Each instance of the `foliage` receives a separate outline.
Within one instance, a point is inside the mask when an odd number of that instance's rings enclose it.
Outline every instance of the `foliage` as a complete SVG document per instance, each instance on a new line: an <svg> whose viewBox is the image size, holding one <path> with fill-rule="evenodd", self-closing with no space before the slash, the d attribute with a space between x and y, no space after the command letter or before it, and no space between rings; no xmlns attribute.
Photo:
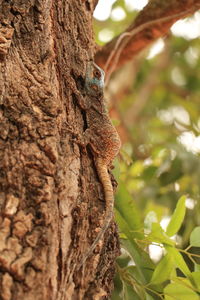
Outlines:
<svg viewBox="0 0 200 300"><path fill-rule="evenodd" d="M112 299L139 299L194 300L200 298L200 202L200 183L199 179L200 173L199 147L200 131L200 75L200 44L198 39L186 39L171 34L165 41L165 47L162 53L150 59L147 58L148 52L144 53L142 58L137 59L137 63L132 67L136 70L128 92L120 94L120 101L114 104L114 108L120 117L119 128L123 142L120 160L115 162L116 167L114 172L119 184L116 195L115 214L120 233L122 254L117 260L117 274L115 280L115 288ZM96 35L104 28L111 28L116 35L131 22L130 14L134 18L136 11L130 13L126 10L127 18L117 24L110 18L103 22L95 21ZM146 101L141 110L130 119L130 112L133 105L141 104L143 92L147 94ZM123 1L117 1L114 5L126 9ZM117 85L117 73L112 80ZM164 59L165 67L159 66ZM126 79L126 69L123 75ZM157 256L155 249L159 249Z"/></svg>

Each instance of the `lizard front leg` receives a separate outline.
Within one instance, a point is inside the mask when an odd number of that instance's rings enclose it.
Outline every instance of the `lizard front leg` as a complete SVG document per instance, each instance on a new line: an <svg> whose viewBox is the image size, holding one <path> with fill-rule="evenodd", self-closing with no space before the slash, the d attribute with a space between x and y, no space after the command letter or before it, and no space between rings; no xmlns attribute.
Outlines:
<svg viewBox="0 0 200 300"><path fill-rule="evenodd" d="M89 144L91 148L93 153L95 153L96 156L98 156L100 152L94 145L95 145L95 138L92 133L92 130L90 129L89 128L84 131L83 134L81 134L73 130L73 129L68 123L68 132L70 132L72 136L72 141L81 146L86 151L87 144L88 146Z"/></svg>

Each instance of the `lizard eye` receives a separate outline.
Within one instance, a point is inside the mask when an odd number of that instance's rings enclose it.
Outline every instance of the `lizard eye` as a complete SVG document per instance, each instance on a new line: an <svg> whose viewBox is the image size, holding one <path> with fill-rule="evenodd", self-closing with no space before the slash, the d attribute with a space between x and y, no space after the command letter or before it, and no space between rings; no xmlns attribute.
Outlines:
<svg viewBox="0 0 200 300"><path fill-rule="evenodd" d="M97 69L95 69L93 73L93 76L96 78L100 79L101 77L101 72Z"/></svg>

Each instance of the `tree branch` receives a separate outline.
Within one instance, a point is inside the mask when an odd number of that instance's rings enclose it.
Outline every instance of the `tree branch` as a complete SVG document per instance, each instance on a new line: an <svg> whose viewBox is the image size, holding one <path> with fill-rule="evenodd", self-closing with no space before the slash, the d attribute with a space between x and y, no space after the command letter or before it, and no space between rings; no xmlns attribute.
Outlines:
<svg viewBox="0 0 200 300"><path fill-rule="evenodd" d="M95 60L106 72L108 76L116 69L139 53L157 39L166 35L172 25L178 20L192 14L200 8L200 0L170 0L166 1L158 0L151 0L140 13L133 22L127 29L127 30L115 38L107 44L99 51L96 54Z"/></svg>

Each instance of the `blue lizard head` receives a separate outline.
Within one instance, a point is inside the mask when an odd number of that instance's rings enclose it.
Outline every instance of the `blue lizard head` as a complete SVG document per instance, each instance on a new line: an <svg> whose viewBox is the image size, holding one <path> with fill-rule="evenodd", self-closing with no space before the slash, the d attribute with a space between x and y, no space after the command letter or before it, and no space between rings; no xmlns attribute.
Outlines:
<svg viewBox="0 0 200 300"><path fill-rule="evenodd" d="M89 96L98 97L102 96L103 94L104 82L104 78L105 74L103 70L97 65L94 62L90 61L87 65L85 81L85 87L86 91Z"/></svg>

